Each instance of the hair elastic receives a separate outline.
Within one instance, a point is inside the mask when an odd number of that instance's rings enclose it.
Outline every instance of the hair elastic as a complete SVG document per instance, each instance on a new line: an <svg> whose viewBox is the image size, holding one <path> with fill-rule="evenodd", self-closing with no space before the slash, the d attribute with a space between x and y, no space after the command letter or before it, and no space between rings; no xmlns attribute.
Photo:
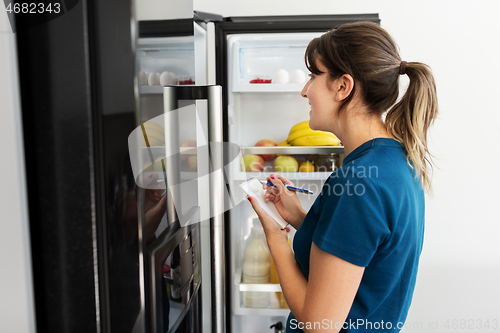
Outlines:
<svg viewBox="0 0 500 333"><path fill-rule="evenodd" d="M405 75L406 73L406 67L407 63L406 61L402 61L400 65L400 67L399 74L401 75Z"/></svg>

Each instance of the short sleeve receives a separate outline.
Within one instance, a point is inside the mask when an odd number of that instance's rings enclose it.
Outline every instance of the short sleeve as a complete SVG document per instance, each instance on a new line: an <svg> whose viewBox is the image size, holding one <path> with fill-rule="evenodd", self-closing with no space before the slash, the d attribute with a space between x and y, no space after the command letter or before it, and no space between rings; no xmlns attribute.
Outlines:
<svg viewBox="0 0 500 333"><path fill-rule="evenodd" d="M391 235L381 198L369 178L353 175L341 181L330 181L325 184L317 225L313 235L312 241L322 250L358 266L367 267L378 248Z"/></svg>

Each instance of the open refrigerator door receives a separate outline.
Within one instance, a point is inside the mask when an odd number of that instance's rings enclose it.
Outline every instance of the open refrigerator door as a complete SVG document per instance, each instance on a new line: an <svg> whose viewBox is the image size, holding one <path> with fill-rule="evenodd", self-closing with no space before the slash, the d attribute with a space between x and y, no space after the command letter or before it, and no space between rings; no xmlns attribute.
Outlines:
<svg viewBox="0 0 500 333"><path fill-rule="evenodd" d="M280 173L293 182L297 186L311 190L315 195L298 194L302 206L308 210L321 190L323 184L332 171L340 166L343 150L343 146L290 146L290 139L300 134L291 134L306 127L309 116L309 106L306 98L301 97L300 92L308 79L304 59L305 50L310 40L321 35L321 33L267 33L263 34L241 34L229 35L227 40L228 74L228 137L230 142L240 146L243 157L243 165L235 165L230 171L230 180L236 184L240 184L254 178L264 182L273 173ZM231 332L270 332L270 327L280 321L284 326L290 312L283 297L273 266L272 258L261 255L268 268L260 271L267 279L259 282L245 283L253 280L245 277L245 270L248 270L248 256L255 256L255 227L261 226L256 214L249 203L242 203L230 211L229 231L230 235L231 285ZM289 233L290 244L296 231L292 227Z"/></svg>
<svg viewBox="0 0 500 333"><path fill-rule="evenodd" d="M144 198L146 210L148 201L160 189L166 197L166 212L158 225L152 225L145 213L143 231L145 241L144 256L144 278L145 326L147 332L200 332L205 318L202 318L201 280L203 264L202 254L206 246L200 239L210 239L207 235L211 209L210 197L208 143L213 140L208 134L209 116L208 94L217 95L217 87L196 86L206 83L206 63L205 59L206 31L195 22L191 21L181 23L191 24L183 35L169 36L169 31L160 27L153 32L156 37L143 36L139 39L137 52L139 65L139 88L141 115L141 125L136 129L140 144L136 149L140 151L140 161L132 161L134 174L145 190ZM213 108L211 114L217 114Z"/></svg>

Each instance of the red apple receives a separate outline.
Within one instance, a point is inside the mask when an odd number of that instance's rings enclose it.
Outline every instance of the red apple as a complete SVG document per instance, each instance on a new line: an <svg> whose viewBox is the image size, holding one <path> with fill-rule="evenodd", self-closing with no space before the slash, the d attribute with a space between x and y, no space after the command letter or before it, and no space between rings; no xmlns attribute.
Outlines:
<svg viewBox="0 0 500 333"><path fill-rule="evenodd" d="M298 163L296 159L294 157L290 156L278 156L274 161L274 171L279 172L297 172L298 168Z"/></svg>
<svg viewBox="0 0 500 333"><path fill-rule="evenodd" d="M246 155L244 156L243 157L242 164L242 169L247 172L260 172L263 170L264 166L264 162L263 158L257 155Z"/></svg>
<svg viewBox="0 0 500 333"><path fill-rule="evenodd" d="M274 140L270 139L262 139L255 144L255 146L277 146L277 144ZM274 155L272 154L259 154L264 160L265 161L271 161L274 157Z"/></svg>

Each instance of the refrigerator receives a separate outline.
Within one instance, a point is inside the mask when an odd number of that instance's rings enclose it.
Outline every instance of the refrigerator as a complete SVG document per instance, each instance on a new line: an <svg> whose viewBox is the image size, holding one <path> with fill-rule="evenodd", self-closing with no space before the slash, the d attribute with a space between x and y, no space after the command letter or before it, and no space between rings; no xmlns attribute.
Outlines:
<svg viewBox="0 0 500 333"><path fill-rule="evenodd" d="M246 284L241 282L242 258L256 217L239 186L244 181L254 177L262 180L273 171L269 161L263 173L243 173L240 163L242 156L252 154L288 154L296 156L341 153L343 148L319 147L253 147L258 140L269 138L278 142L285 139L291 126L308 118L307 101L298 95L303 84L249 83L254 79L271 80L280 68L289 73L297 69L304 71L303 52L310 39L340 24L360 20L379 22L378 15L231 17L195 12L192 19L136 22L131 0L118 2L83 0L65 6L64 13L27 27L17 26L16 42L27 189L36 325L37 332L272 332L271 325L285 321L289 310L275 305L279 284ZM285 175L298 185L310 188L317 194L328 173L313 172L308 174L292 173ZM258 308L244 307L243 294L252 291L269 293L269 306ZM165 213L155 216L156 201L165 199ZM308 209L315 197L300 196L303 204ZM145 135L151 127L164 129ZM154 183L146 183L150 174L155 175ZM18 23L24 21L20 12L16 17Z"/></svg>
<svg viewBox="0 0 500 333"><path fill-rule="evenodd" d="M276 283L242 283L242 271L245 249L248 245L252 227L260 223L239 185L253 177L263 181L274 171L273 159L277 154L293 156L299 163L333 154L341 160L344 147L323 147L255 146L259 140L271 139L278 143L287 139L290 128L296 124L309 119L308 101L299 95L307 79L304 55L308 42L328 30L343 23L365 20L380 22L377 14L351 15L253 17L224 17L195 11L193 22L187 24L187 31L194 27L192 36L180 36L179 24L152 21L140 22L138 53L140 85L141 121L153 122L165 128L165 147L141 147L143 160L138 162L134 175L138 176L143 170L146 178L148 165L165 155L165 170L155 169L156 177L168 179L163 184L170 184L172 208L175 212L158 232L166 232L179 221L179 225L187 224L193 230L197 230L193 258L199 277L200 329L204 332L268 332L285 325L289 310L280 298L280 286ZM322 170L313 172L291 172L283 174L298 186L312 190L316 195L298 195L305 209L309 209L331 171ZM241 163L244 155L272 155L259 172L244 172ZM246 293L265 293L266 305L260 307L246 306L244 300ZM146 304L158 311L150 320L153 327L164 309L159 304L158 290L155 303L152 295ZM150 274L160 278L159 263L170 266L171 258L161 258ZM188 161L196 156L196 168L189 170ZM163 275L169 284L173 276L168 273ZM176 307L170 294L170 309ZM169 168L180 172L168 175ZM291 241L295 232L292 228L289 233ZM162 325L153 328L153 333Z"/></svg>

